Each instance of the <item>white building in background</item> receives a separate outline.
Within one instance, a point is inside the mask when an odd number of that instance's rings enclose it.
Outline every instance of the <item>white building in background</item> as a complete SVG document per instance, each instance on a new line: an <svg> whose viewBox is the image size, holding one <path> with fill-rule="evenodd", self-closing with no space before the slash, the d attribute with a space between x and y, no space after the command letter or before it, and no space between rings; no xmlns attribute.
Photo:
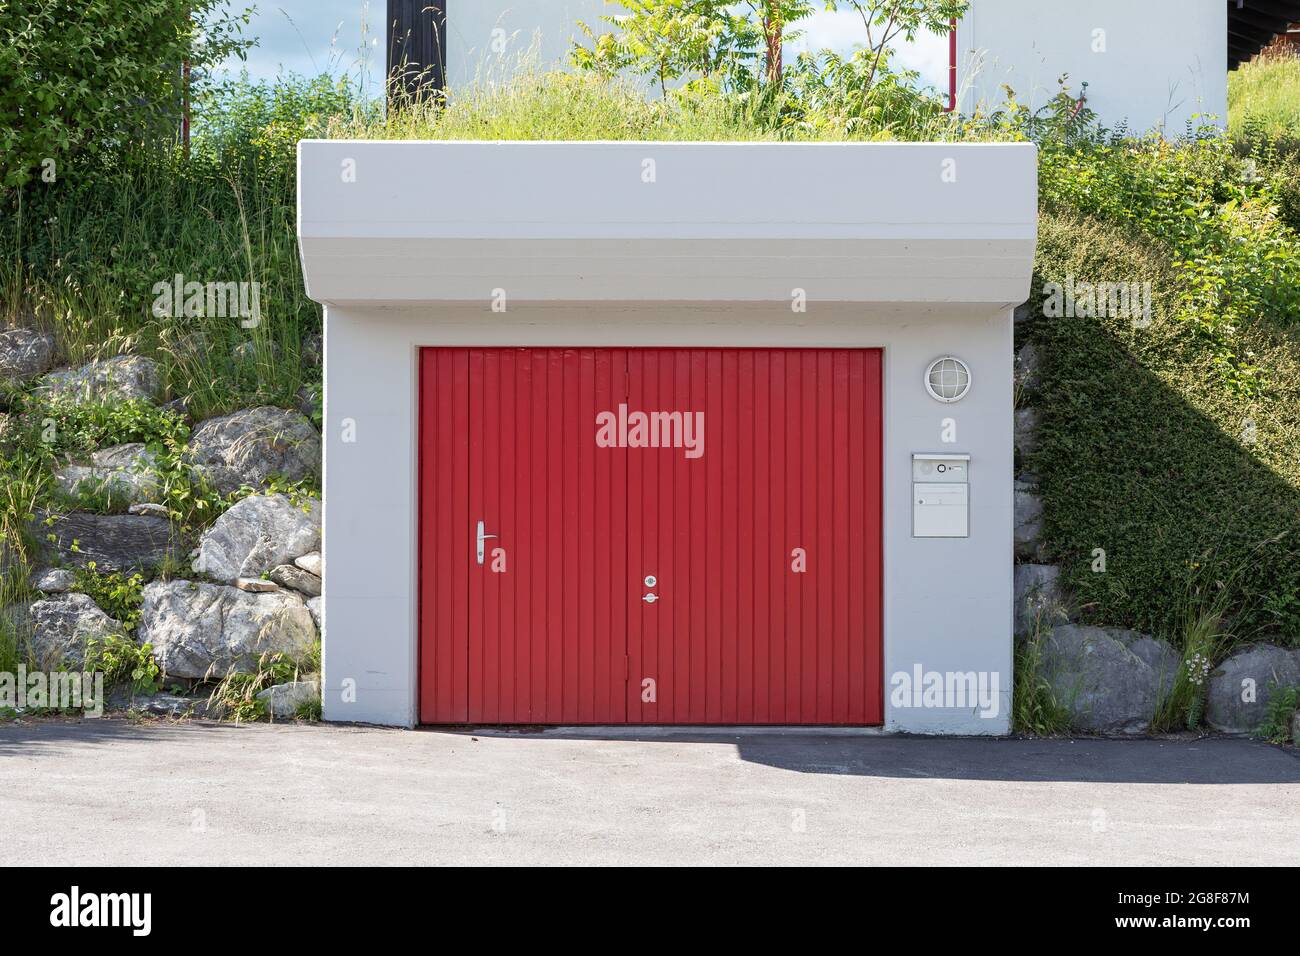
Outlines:
<svg viewBox="0 0 1300 956"><path fill-rule="evenodd" d="M542 69L565 66L573 42L583 37L577 21L583 21L598 33L605 24L598 18L619 11L618 7L599 0L470 0L449 5L447 16L447 51L446 74L449 90L462 89L480 80L499 80L510 77L523 63L531 63Z"/></svg>
<svg viewBox="0 0 1300 956"><path fill-rule="evenodd" d="M1061 91L1060 78L1066 75L1069 90L1077 98L1086 82L1086 102L1107 128L1123 125L1136 132L1158 129L1175 136L1184 132L1188 123L1227 122L1228 7L1224 0L973 0L957 31L958 106L966 114L981 104L992 110L1005 102L1004 85L1014 89L1017 101L1036 111Z"/></svg>

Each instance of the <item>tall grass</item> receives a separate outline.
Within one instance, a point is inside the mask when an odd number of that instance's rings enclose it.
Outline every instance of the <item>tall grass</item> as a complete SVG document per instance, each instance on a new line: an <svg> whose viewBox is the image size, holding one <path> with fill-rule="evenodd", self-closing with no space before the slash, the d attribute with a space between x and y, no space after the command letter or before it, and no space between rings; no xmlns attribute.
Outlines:
<svg viewBox="0 0 1300 956"><path fill-rule="evenodd" d="M1231 73L1229 83L1229 119L1231 132L1235 138L1252 137L1262 134L1277 138L1289 138L1300 149L1300 56L1279 50L1265 53Z"/></svg>

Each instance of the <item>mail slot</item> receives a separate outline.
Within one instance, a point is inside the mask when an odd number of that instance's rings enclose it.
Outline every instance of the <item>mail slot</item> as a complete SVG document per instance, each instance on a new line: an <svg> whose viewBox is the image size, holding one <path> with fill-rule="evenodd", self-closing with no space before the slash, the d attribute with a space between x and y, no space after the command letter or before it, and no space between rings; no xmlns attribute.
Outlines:
<svg viewBox="0 0 1300 956"><path fill-rule="evenodd" d="M919 538L960 538L969 536L969 478L970 456L953 454L913 454L913 536Z"/></svg>

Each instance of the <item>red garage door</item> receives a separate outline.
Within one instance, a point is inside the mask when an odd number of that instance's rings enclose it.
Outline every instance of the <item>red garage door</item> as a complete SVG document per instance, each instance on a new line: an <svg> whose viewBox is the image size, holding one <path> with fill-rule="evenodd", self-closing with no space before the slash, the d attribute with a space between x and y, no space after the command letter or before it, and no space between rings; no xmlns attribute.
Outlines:
<svg viewBox="0 0 1300 956"><path fill-rule="evenodd" d="M881 722L881 354L875 350L565 349L425 349L421 357L421 720L427 723L873 724Z"/></svg>

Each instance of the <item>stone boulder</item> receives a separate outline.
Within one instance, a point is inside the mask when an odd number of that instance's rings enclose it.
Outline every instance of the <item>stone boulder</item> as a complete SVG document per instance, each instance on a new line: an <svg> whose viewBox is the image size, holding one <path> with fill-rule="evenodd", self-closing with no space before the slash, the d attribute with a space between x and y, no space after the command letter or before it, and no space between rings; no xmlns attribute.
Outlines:
<svg viewBox="0 0 1300 956"><path fill-rule="evenodd" d="M1239 650L1224 661L1212 674L1209 681L1205 719L1212 728L1221 732L1243 734L1255 732L1266 717L1267 707L1276 689L1300 684L1300 650L1261 644Z"/></svg>
<svg viewBox="0 0 1300 956"><path fill-rule="evenodd" d="M51 568L34 572L29 579L29 584L33 589L49 594L69 592L75 585L75 575L71 570L60 568Z"/></svg>
<svg viewBox="0 0 1300 956"><path fill-rule="evenodd" d="M320 629L322 625L322 619L323 601L321 597L313 597L306 602L309 611L317 628Z"/></svg>
<svg viewBox="0 0 1300 956"><path fill-rule="evenodd" d="M35 329L20 328L0 332L0 382L13 385L26 382L48 371L53 364L54 346L53 336Z"/></svg>
<svg viewBox="0 0 1300 956"><path fill-rule="evenodd" d="M201 537L197 556L193 562L193 571L227 583L242 577L256 578L277 566L291 563L296 557L320 549L321 515L319 500L311 499L306 509L296 506L284 495L246 497L226 511Z"/></svg>
<svg viewBox="0 0 1300 956"><path fill-rule="evenodd" d="M1059 584L1060 569L1055 566L1028 563L1016 565L1014 569L1014 632L1017 639L1031 637L1038 630L1044 631L1057 625L1068 622L1069 616L1064 596Z"/></svg>
<svg viewBox="0 0 1300 956"><path fill-rule="evenodd" d="M55 474L55 482L69 495L105 493L113 500L132 505L149 502L157 498L160 490L157 474L157 458L141 443L131 443L102 449L92 453L90 465L67 464Z"/></svg>
<svg viewBox="0 0 1300 956"><path fill-rule="evenodd" d="M1021 459L1022 464L1039 449L1039 440L1038 435L1040 424L1040 416L1036 408L1020 408L1014 412L1014 446Z"/></svg>
<svg viewBox="0 0 1300 956"><path fill-rule="evenodd" d="M1028 342L1016 353L1014 363L1014 382L1016 386L1031 391L1037 388L1041 382L1042 358L1042 352L1040 346L1034 342Z"/></svg>
<svg viewBox="0 0 1300 956"><path fill-rule="evenodd" d="M40 511L32 524L32 533L41 550L43 559L48 564L86 566L93 562L99 571L148 571L186 551L186 542L173 534L169 522L163 518L135 515L103 515L78 512L62 515Z"/></svg>
<svg viewBox="0 0 1300 956"><path fill-rule="evenodd" d="M198 679L208 678L219 679L231 672L252 672L262 653L282 653L295 661L308 654L317 634L311 615L301 597L288 592L250 593L228 586L177 580L151 583L144 588L139 635L141 641L149 643L163 673L170 677Z"/></svg>
<svg viewBox="0 0 1300 956"><path fill-rule="evenodd" d="M275 474L294 481L318 475L321 464L321 437L311 422L299 412L267 406L261 406L206 420L197 425L190 437L188 459L219 493L228 494L245 485L259 489L265 480Z"/></svg>
<svg viewBox="0 0 1300 956"><path fill-rule="evenodd" d="M1163 651L1144 643L1135 651L1132 646L1141 636L1132 632L1069 624L1054 627L1041 644L1041 672L1050 683L1055 699L1069 711L1072 726L1077 730L1094 733L1140 734L1147 730L1164 693L1170 688L1178 663L1178 653L1166 644Z"/></svg>
<svg viewBox="0 0 1300 956"><path fill-rule="evenodd" d="M269 572L270 579L278 585L298 591L310 597L317 597L322 593L321 579L294 564L277 566Z"/></svg>
<svg viewBox="0 0 1300 956"><path fill-rule="evenodd" d="M1014 484L1014 525L1013 536L1014 552L1017 557L1032 561L1040 556L1043 527L1043 503L1036 489L1031 483L1017 480Z"/></svg>
<svg viewBox="0 0 1300 956"><path fill-rule="evenodd" d="M104 360L95 360L80 368L60 370L46 374L41 380L40 390L52 396L71 399L77 402L127 400L155 401L161 395L161 378L156 364L150 359L138 356L122 355Z"/></svg>
<svg viewBox="0 0 1300 956"><path fill-rule="evenodd" d="M266 706L268 713L275 717L290 718L295 717L301 707L320 699L320 688L316 680L290 682L272 686L259 692L255 697Z"/></svg>
<svg viewBox="0 0 1300 956"><path fill-rule="evenodd" d="M27 612L29 631L27 638L28 649L37 665L44 670L53 670L64 664L72 668L80 668L84 662L88 640L95 638L103 638L110 635L124 637L128 634L122 624L105 613L87 594L67 593L50 596L31 604Z"/></svg>
<svg viewBox="0 0 1300 956"><path fill-rule="evenodd" d="M294 564L298 567L317 577L323 577L323 558L320 552L312 552L295 558Z"/></svg>

